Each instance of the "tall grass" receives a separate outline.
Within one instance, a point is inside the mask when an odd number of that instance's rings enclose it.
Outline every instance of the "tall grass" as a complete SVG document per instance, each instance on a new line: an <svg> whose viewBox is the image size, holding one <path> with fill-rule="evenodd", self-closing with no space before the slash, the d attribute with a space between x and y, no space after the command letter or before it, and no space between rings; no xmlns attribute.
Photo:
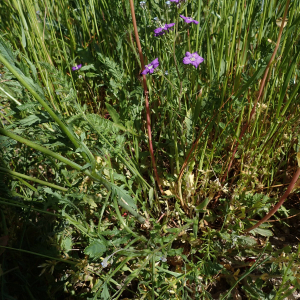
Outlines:
<svg viewBox="0 0 300 300"><path fill-rule="evenodd" d="M279 297L290 294L289 285L299 288L296 269L287 281L286 269L291 258L298 267L298 252L289 251L285 248L273 250L267 238L273 234L269 224L252 227L270 211L277 198L284 193L284 186L292 182L286 196L291 192L298 175L291 180L297 168L296 154L299 150L299 44L300 2L275 0L183 1L178 5L161 0L149 0L142 6L139 1L133 1L135 13L130 7L130 1L80 0L14 0L0 2L0 92L1 110L0 145L2 154L0 171L4 176L0 204L4 207L3 225L5 236L21 235L19 244L14 238L0 241L0 245L49 259L40 263L50 280L49 297L63 297L63 290L84 299L117 299L121 297L142 299L212 299L212 286L218 279L226 282L218 297L225 300L232 293L242 293L248 299L258 299L269 294ZM256 265L241 275L234 269L238 257L243 259L251 255L257 258ZM205 61L197 68L182 63L186 51L197 52ZM50 254L28 238L31 230L42 237L50 235L47 246L53 250ZM46 290L35 290L23 277L20 285L31 299L46 296ZM9 297L15 278L12 273L2 277L2 298ZM23 232L11 225L8 216L22 211ZM140 76L145 65L159 58L159 66L152 75ZM174 28L155 38L153 29L174 22ZM283 280L278 292L268 279L282 275ZM281 205L275 217L288 217L290 212ZM46 222L46 215L53 217L47 233L41 231ZM192 17L200 24L186 24L180 15ZM18 261L17 253L6 250L5 254ZM56 261L65 262L65 267L56 266ZM255 275L270 274L255 281ZM12 267L4 263L4 274ZM73 72L72 67L80 64L82 68ZM255 238L245 234L248 228ZM136 44L139 36L141 50ZM55 282L62 284L55 290ZM135 14L137 26L132 22ZM236 284L243 280L242 288ZM250 266L245 263L239 269Z"/></svg>

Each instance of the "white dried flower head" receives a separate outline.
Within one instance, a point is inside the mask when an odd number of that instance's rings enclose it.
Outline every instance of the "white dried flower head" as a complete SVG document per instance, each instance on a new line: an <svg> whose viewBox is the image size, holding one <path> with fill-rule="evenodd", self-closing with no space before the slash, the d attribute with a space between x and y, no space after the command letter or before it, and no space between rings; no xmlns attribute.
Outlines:
<svg viewBox="0 0 300 300"><path fill-rule="evenodd" d="M260 106L262 106L262 109L266 109L267 107L268 106L264 103Z"/></svg>
<svg viewBox="0 0 300 300"><path fill-rule="evenodd" d="M160 257L160 259L162 262L166 262L167 260L166 256L162 255L164 256Z"/></svg>
<svg viewBox="0 0 300 300"><path fill-rule="evenodd" d="M110 257L111 256L104 258L104 259L101 263L102 267L105 268L107 267L109 262L108 261Z"/></svg>

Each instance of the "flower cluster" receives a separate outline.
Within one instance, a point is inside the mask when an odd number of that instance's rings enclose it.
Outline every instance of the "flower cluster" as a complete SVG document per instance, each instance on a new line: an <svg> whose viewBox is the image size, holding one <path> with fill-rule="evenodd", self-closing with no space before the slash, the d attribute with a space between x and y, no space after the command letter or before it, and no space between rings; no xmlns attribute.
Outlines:
<svg viewBox="0 0 300 300"><path fill-rule="evenodd" d="M190 23L199 24L199 22L190 17L186 17L182 15L179 16L183 19L185 19L183 20L187 23Z"/></svg>
<svg viewBox="0 0 300 300"><path fill-rule="evenodd" d="M157 57L155 60L153 60L150 64L146 65L144 71L140 74L144 75L149 74L147 73L151 74L155 71L153 70L159 66L159 62Z"/></svg>
<svg viewBox="0 0 300 300"><path fill-rule="evenodd" d="M185 64L191 64L196 68L197 68L199 64L203 62L205 60L200 56L199 56L197 52L195 52L191 54L190 52L186 52L186 56L184 57L183 62Z"/></svg>
<svg viewBox="0 0 300 300"><path fill-rule="evenodd" d="M82 66L82 64L78 64L80 65L77 65L73 67L72 68L73 71L79 70Z"/></svg>
<svg viewBox="0 0 300 300"><path fill-rule="evenodd" d="M169 29L175 25L175 23L171 23L169 24L165 24L165 25L154 30L154 34L155 32L154 36L157 36L165 34L165 32L169 32Z"/></svg>
<svg viewBox="0 0 300 300"><path fill-rule="evenodd" d="M192 53L188 52L186 52L183 62L185 64L191 64L196 68L205 60L196 52ZM152 74L154 73L154 69L155 69L159 66L159 62L157 57L155 60L153 60L150 64L146 65L144 70L141 73L141 75ZM159 27L154 30L154 36L156 37L162 35L163 35L171 29L175 24L176 23L172 23L168 24L164 24L163 26ZM187 16L180 15L181 18L188 24L190 23L199 24L199 22L190 17L185 17ZM177 4L182 0L171 0L166 2L167 5L169 5L171 1ZM142 2L140 2L141 6L145 3L143 0ZM154 20L158 20L157 16ZM166 75L168 74L167 72Z"/></svg>

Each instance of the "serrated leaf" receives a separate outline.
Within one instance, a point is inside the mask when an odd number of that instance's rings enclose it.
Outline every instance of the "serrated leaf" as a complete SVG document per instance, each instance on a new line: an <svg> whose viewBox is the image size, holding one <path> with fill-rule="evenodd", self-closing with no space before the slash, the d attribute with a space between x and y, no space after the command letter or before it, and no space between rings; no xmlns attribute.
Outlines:
<svg viewBox="0 0 300 300"><path fill-rule="evenodd" d="M101 117L101 116L94 114L88 114L86 116L88 120L95 128L97 130L100 132L112 132L112 134L116 134L117 133L121 130L128 132L136 136L138 136L139 135L132 130L133 129L128 129L124 127L121 123L116 123L109 120Z"/></svg>
<svg viewBox="0 0 300 300"><path fill-rule="evenodd" d="M94 240L89 246L85 248L84 253L88 255L92 258L98 258L102 256L105 252L106 251L106 247L103 243L102 241L98 240Z"/></svg>
<svg viewBox="0 0 300 300"><path fill-rule="evenodd" d="M41 119L36 115L31 115L19 121L19 124L23 126L29 126L37 122L40 122Z"/></svg>
<svg viewBox="0 0 300 300"><path fill-rule="evenodd" d="M2 54L11 65L15 66L15 62L14 64L15 59L14 55L12 51L11 47L8 46L8 42L3 40L4 39L0 38L0 53L2 53Z"/></svg>

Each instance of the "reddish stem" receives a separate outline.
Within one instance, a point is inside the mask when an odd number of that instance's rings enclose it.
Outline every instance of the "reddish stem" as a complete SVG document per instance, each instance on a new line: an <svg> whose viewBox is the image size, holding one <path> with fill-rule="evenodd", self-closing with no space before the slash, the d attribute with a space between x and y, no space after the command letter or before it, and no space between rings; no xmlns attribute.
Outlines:
<svg viewBox="0 0 300 300"><path fill-rule="evenodd" d="M143 75L143 84L145 97L146 115L147 126L149 145L149 150L151 157L153 167L157 183L158 186L161 193L164 194L164 192L162 188L160 183L158 174L155 160L153 147L152 140L151 126L150 113L148 98L148 93L147 86L146 77L147 76ZM136 41L138 48L141 64L142 70L145 68L143 56L140 42L138 33L136 20L133 0L128 0L130 1L130 5L133 24Z"/></svg>
<svg viewBox="0 0 300 300"><path fill-rule="evenodd" d="M276 54L279 47L280 42L283 30L286 17L288 10L290 0L288 0L286 4L286 5L282 22L280 29L279 34L275 48L272 56L267 66L260 86L259 93L258 97L252 109L250 114L249 121L250 121L254 114L255 113L257 104L261 97L263 93L263 89L264 89L268 73L271 65L274 59ZM241 140L249 126L249 123L247 120L245 124L239 137L239 141L234 142L235 147L234 148L230 162L228 166L227 170L222 179L222 183L224 182L231 168L239 143L240 139Z"/></svg>
<svg viewBox="0 0 300 300"><path fill-rule="evenodd" d="M256 228L266 221L277 212L277 211L286 199L292 190L293 190L294 186L300 175L300 169L299 166L291 181L286 191L279 201L274 207L272 210L270 210L268 214L253 226L250 228L246 229L245 233L246 232L248 232Z"/></svg>

